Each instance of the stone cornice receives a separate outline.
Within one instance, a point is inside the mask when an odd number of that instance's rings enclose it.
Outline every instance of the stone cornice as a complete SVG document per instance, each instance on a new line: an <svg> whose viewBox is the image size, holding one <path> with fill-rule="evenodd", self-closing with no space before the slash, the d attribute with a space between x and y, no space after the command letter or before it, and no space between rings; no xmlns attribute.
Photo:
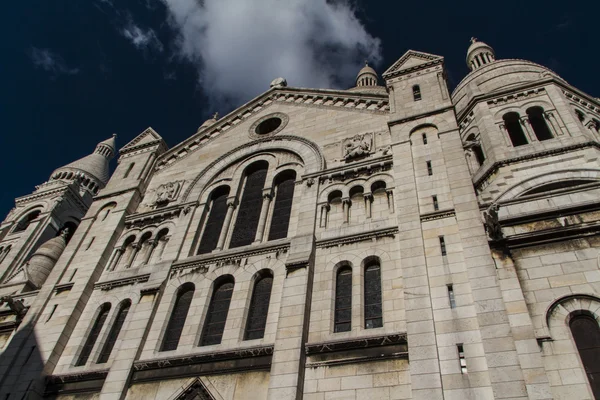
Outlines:
<svg viewBox="0 0 600 400"><path fill-rule="evenodd" d="M561 154L572 151L592 147L600 149L600 144L596 142L585 142L569 146L556 148L517 157L510 158L498 161L495 162L486 169L484 174L474 182L474 185L477 190L480 190L483 183L491 176L498 171L498 169L504 166L519 162L551 156Z"/></svg>
<svg viewBox="0 0 600 400"><path fill-rule="evenodd" d="M150 224L163 222L163 221L176 218L189 207L197 207L199 202L195 201L156 209L151 211L129 215L125 219L125 225L128 229L132 227L139 227L146 226Z"/></svg>
<svg viewBox="0 0 600 400"><path fill-rule="evenodd" d="M383 73L382 77L386 80L392 79L397 76L403 75L439 64L443 64L443 57L428 53L413 50L409 50L401 56L396 62ZM409 58L417 58L423 60L422 63L403 69L402 66Z"/></svg>
<svg viewBox="0 0 600 400"><path fill-rule="evenodd" d="M148 281L150 277L150 274L146 274L142 275L126 277L107 281L98 282L94 285L94 289L97 289L105 291L118 287L137 284L138 283L143 283Z"/></svg>
<svg viewBox="0 0 600 400"><path fill-rule="evenodd" d="M358 162L350 163L324 170L311 174L304 175L301 179L307 180L314 178L319 178L322 182L326 180L334 180L341 177L343 181L346 176L350 178L362 173L369 173L369 171L385 170L386 167L391 167L393 163L393 157L391 154L380 157L367 159Z"/></svg>
<svg viewBox="0 0 600 400"><path fill-rule="evenodd" d="M353 338L326 342L314 343L305 343L305 350L307 355L319 354L350 350L392 345L403 344L407 344L407 337L406 333L400 333L396 334L393 334L377 336Z"/></svg>
<svg viewBox="0 0 600 400"><path fill-rule="evenodd" d="M451 209L447 210L442 210L429 213L422 214L420 217L421 222L424 222L434 220L447 218L452 217L456 215L454 209Z"/></svg>
<svg viewBox="0 0 600 400"><path fill-rule="evenodd" d="M240 123L263 111L273 104L289 104L331 109L366 112L387 115L389 111L389 98L387 94L383 95L359 93L343 91L319 90L291 88L273 88L260 96L230 113L214 124L200 131L191 137L160 156L154 169L160 170L189 155L205 145L221 134L228 131Z"/></svg>
<svg viewBox="0 0 600 400"><path fill-rule="evenodd" d="M375 238L386 237L395 237L399 230L397 226L394 226L360 233L351 235L340 236L335 238L321 239L316 241L316 248L325 248L339 246L343 245L371 239Z"/></svg>
<svg viewBox="0 0 600 400"><path fill-rule="evenodd" d="M449 110L454 110L454 105L451 105L444 107L423 113L414 115L407 117L394 120L388 121L388 126L391 127L400 124L402 124L427 117L445 112Z"/></svg>
<svg viewBox="0 0 600 400"><path fill-rule="evenodd" d="M493 247L507 247L511 249L518 248L541 245L556 242L563 242L567 240L571 240L593 236L597 236L600 232L600 222L592 222L569 226L564 226L519 234L508 236L503 239L490 242Z"/></svg>
<svg viewBox="0 0 600 400"><path fill-rule="evenodd" d="M594 98L578 90L572 90L562 89L563 94L572 101L576 102L584 107L597 114L600 114L600 100ZM576 94L572 92L578 93Z"/></svg>
<svg viewBox="0 0 600 400"><path fill-rule="evenodd" d="M58 284L54 286L54 290L55 294L58 294L66 291L70 291L74 285L74 282L68 282L66 283Z"/></svg>

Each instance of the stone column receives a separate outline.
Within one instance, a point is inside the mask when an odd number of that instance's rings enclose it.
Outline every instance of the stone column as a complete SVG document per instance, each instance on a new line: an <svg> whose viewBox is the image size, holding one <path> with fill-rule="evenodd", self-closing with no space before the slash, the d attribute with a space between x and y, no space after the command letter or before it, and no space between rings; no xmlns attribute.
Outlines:
<svg viewBox="0 0 600 400"><path fill-rule="evenodd" d="M271 202L272 196L272 188L265 188L262 193L263 199L257 230L255 238L254 243L259 243L263 241L264 232L268 213Z"/></svg>
<svg viewBox="0 0 600 400"><path fill-rule="evenodd" d="M349 213L351 202L350 198L343 198L342 201L344 218L343 222L345 223L349 223Z"/></svg>
<svg viewBox="0 0 600 400"><path fill-rule="evenodd" d="M222 250L224 246L225 242L229 229L234 210L237 202L235 197L229 197L227 200L227 207L228 207L227 211L217 245L215 250Z"/></svg>
<svg viewBox="0 0 600 400"><path fill-rule="evenodd" d="M117 267L122 257L125 250L124 247L118 247L113 254L112 260L108 265L107 271L114 271Z"/></svg>
<svg viewBox="0 0 600 400"><path fill-rule="evenodd" d="M327 226L327 222L328 212L330 208L329 203L325 203L320 205L320 220L319 227L323 228Z"/></svg>
<svg viewBox="0 0 600 400"><path fill-rule="evenodd" d="M157 250L156 248L155 253L156 255L155 260L158 261L161 259L164 252L166 246L170 239L170 236L166 235L164 236L163 236L157 240Z"/></svg>
<svg viewBox="0 0 600 400"><path fill-rule="evenodd" d="M505 145L508 147L513 147L512 142L509 135L505 125L504 123L500 123L498 126L501 132L505 142Z"/></svg>
<svg viewBox="0 0 600 400"><path fill-rule="evenodd" d="M531 124L528 117L524 116L520 118L520 122L523 127L526 136L529 140L530 143L538 141L537 137L533 131Z"/></svg>
<svg viewBox="0 0 600 400"><path fill-rule="evenodd" d="M144 265L148 264L152 255L154 251L157 246L158 242L156 239L152 239L147 241L147 251L144 258L142 265Z"/></svg>
<svg viewBox="0 0 600 400"><path fill-rule="evenodd" d="M393 191L392 189L387 189L386 191L388 202L388 207L390 211L390 213L394 213L395 211L395 205Z"/></svg>
<svg viewBox="0 0 600 400"><path fill-rule="evenodd" d="M131 268L138 254L141 247L141 244L138 242L130 245L132 250L131 249L130 256L126 262L125 266L125 270Z"/></svg>
<svg viewBox="0 0 600 400"><path fill-rule="evenodd" d="M372 217L372 205L373 197L372 193L368 192L369 193L364 193L363 195L365 202L365 209L367 219Z"/></svg>

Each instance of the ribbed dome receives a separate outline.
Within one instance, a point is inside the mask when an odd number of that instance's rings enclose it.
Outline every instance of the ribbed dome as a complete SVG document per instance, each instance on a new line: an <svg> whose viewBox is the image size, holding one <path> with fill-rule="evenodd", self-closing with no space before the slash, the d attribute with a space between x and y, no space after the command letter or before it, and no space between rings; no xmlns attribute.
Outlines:
<svg viewBox="0 0 600 400"><path fill-rule="evenodd" d="M356 79L356 87L374 87L378 86L378 78L377 74L375 70L369 66L367 62L365 62L365 65L359 72Z"/></svg>
<svg viewBox="0 0 600 400"><path fill-rule="evenodd" d="M492 47L483 42L478 41L476 38L471 38L471 44L467 50L467 54L466 61L467 65L471 70L475 70L483 66L495 61L495 53Z"/></svg>
<svg viewBox="0 0 600 400"><path fill-rule="evenodd" d="M39 247L30 259L26 267L29 278L36 287L41 287L47 278L49 274L66 247L66 237L69 231L65 230L58 236L49 240Z"/></svg>

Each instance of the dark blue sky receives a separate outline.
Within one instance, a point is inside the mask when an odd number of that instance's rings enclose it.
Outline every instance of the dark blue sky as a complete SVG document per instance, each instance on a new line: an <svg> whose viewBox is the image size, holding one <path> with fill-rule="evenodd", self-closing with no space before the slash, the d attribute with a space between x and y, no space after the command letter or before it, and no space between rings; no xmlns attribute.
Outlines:
<svg viewBox="0 0 600 400"><path fill-rule="evenodd" d="M197 66L176 56L176 33L167 22L167 9L160 0L32 0L6 3L1 19L0 30L3 57L0 63L0 106L3 189L0 196L0 214L5 215L14 204L14 198L32 192L35 185L44 182L54 169L91 152L97 142L117 132L119 148L150 125L172 146L193 134L201 123L217 109L222 115L232 110L212 103L198 84ZM505 1L501 3L432 1L411 2L363 0L358 2L357 14L369 34L381 40L383 60L377 68L380 73L410 48L444 56L452 89L468 72L464 59L470 36L475 36L493 46L498 58L523 58L542 64L552 69L573 85L594 96L600 96L600 60L597 37L599 2L587 2L585 7L563 2ZM138 49L123 34L122 28L130 20L156 33L155 39L161 48ZM292 87L294 76L285 76ZM225 52L229 44L221 43ZM53 63L45 63L50 55ZM343 86L353 86L350 81Z"/></svg>

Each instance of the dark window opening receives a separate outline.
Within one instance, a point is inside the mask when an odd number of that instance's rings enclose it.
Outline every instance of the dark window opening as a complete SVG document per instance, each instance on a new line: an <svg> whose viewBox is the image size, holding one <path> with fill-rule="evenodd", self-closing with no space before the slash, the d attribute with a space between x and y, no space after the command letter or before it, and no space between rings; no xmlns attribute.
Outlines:
<svg viewBox="0 0 600 400"><path fill-rule="evenodd" d="M425 146L428 142L427 141L427 134L425 133L422 134L423 143Z"/></svg>
<svg viewBox="0 0 600 400"><path fill-rule="evenodd" d="M209 207L208 216L198 250L198 254L211 253L216 247L223 228L223 224L227 211L227 198L229 194L229 187L220 187L211 194L211 199L209 203Z"/></svg>
<svg viewBox="0 0 600 400"><path fill-rule="evenodd" d="M429 176L433 175L433 173L431 161L428 161L426 162L428 174Z"/></svg>
<svg viewBox="0 0 600 400"><path fill-rule="evenodd" d="M36 219L41 214L41 210L36 210L31 212L26 216L19 221L16 226L13 232L20 232L25 230L28 228L32 221Z"/></svg>
<svg viewBox="0 0 600 400"><path fill-rule="evenodd" d="M453 285L449 285L447 286L448 290L448 293L450 308L456 308L455 296L453 288Z"/></svg>
<svg viewBox="0 0 600 400"><path fill-rule="evenodd" d="M590 385L595 398L600 400L600 329L597 322L592 316L585 314L574 316L570 321L570 328Z"/></svg>
<svg viewBox="0 0 600 400"><path fill-rule="evenodd" d="M468 372L467 369L466 361L463 344L457 344L457 350L459 358L459 364L461 371L462 374L466 374Z"/></svg>
<svg viewBox="0 0 600 400"><path fill-rule="evenodd" d="M434 195L432 196L433 206L435 211L439 210L439 206L438 199L436 195Z"/></svg>
<svg viewBox="0 0 600 400"><path fill-rule="evenodd" d="M582 123L584 123L585 119L585 114L579 110L575 110L576 116L577 114L578 120Z"/></svg>
<svg viewBox="0 0 600 400"><path fill-rule="evenodd" d="M287 237L288 232L293 200L296 175L295 171L289 171L279 175L275 181L276 183L276 195L273 210L273 215L269 232L268 240L274 240Z"/></svg>
<svg viewBox="0 0 600 400"><path fill-rule="evenodd" d="M261 135L265 135L270 133L274 131L280 127L282 123L281 119L277 117L272 117L262 122L256 127L255 132L256 134Z"/></svg>
<svg viewBox="0 0 600 400"><path fill-rule="evenodd" d="M412 89L413 91L413 97L414 101L418 101L422 99L420 87L419 85L414 85Z"/></svg>
<svg viewBox="0 0 600 400"><path fill-rule="evenodd" d="M50 320L53 316L58 306L59 305L55 304L52 309L46 320L46 322L50 321Z"/></svg>
<svg viewBox="0 0 600 400"><path fill-rule="evenodd" d="M381 273L380 263L376 260L371 260L366 263L364 274L364 299L365 303L364 307L365 329L379 328L383 326L382 311Z"/></svg>
<svg viewBox="0 0 600 400"><path fill-rule="evenodd" d="M246 175L243 193L238 211L237 218L233 231L230 244L230 248L238 247L252 244L255 238L261 211L263 199L262 194L266 178L268 163L259 161L248 167L245 174Z"/></svg>
<svg viewBox="0 0 600 400"><path fill-rule="evenodd" d="M123 177L123 178L127 178L131 172L135 164L136 163L130 163Z"/></svg>
<svg viewBox="0 0 600 400"><path fill-rule="evenodd" d="M335 304L335 311L334 332L346 332L351 330L352 302L352 269L347 266L340 268L337 273L336 281Z"/></svg>
<svg viewBox="0 0 600 400"><path fill-rule="evenodd" d="M447 254L445 241L444 236L439 236L439 240L441 253L442 256L446 256Z"/></svg>
<svg viewBox="0 0 600 400"><path fill-rule="evenodd" d="M270 274L265 274L256 281L252 295L246 328L244 340L250 340L263 338L267 320L273 279Z"/></svg>
<svg viewBox="0 0 600 400"><path fill-rule="evenodd" d="M121 306L119 310L116 318L110 331L107 339L103 347L97 362L99 364L107 362L116 342L130 308L131 302L127 299Z"/></svg>
<svg viewBox="0 0 600 400"><path fill-rule="evenodd" d="M168 351L177 349L180 338L193 297L195 288L193 284L186 283L180 287L165 333L160 351Z"/></svg>
<svg viewBox="0 0 600 400"><path fill-rule="evenodd" d="M509 112L503 116L503 118L507 132L514 147L528 144L526 136L521 125L519 114L515 112Z"/></svg>
<svg viewBox="0 0 600 400"><path fill-rule="evenodd" d="M200 342L200 346L212 345L221 343L222 336L224 331L225 325L234 288L234 281L232 276L229 275L222 278L215 283L215 289L212 296Z"/></svg>
<svg viewBox="0 0 600 400"><path fill-rule="evenodd" d="M78 359L75 366L81 366L86 364L99 335L102 329L111 307L110 303L106 303L102 305L99 313L97 317L85 343Z"/></svg>
<svg viewBox="0 0 600 400"><path fill-rule="evenodd" d="M531 107L526 110L529 120L535 135L539 141L548 140L554 138L549 128L545 118L543 109L538 106L536 107Z"/></svg>

